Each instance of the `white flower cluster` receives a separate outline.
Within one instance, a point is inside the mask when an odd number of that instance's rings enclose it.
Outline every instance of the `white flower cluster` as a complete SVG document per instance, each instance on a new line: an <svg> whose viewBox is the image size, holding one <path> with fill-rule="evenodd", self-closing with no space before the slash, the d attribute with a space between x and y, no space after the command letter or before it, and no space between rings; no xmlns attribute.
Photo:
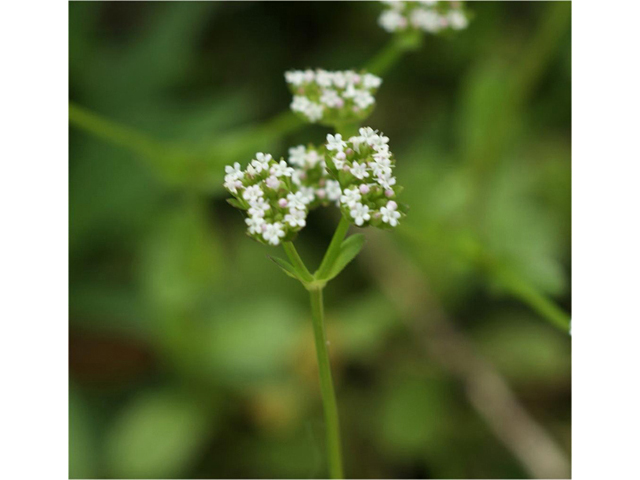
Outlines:
<svg viewBox="0 0 640 480"><path fill-rule="evenodd" d="M229 201L232 205L246 211L248 216L245 220L248 227L248 234L259 241L272 245L277 245L282 241L291 240L299 230L305 226L309 203L314 199L291 179L296 171L283 160L275 161L270 154L258 153L243 172L238 162L231 166L225 167L225 179L224 186L235 198Z"/></svg>
<svg viewBox="0 0 640 480"><path fill-rule="evenodd" d="M310 200L307 208L312 209L320 205L327 205L330 203L339 204L339 199L342 193L338 181L332 179L328 174L324 157L324 152L317 149L311 145L307 147L300 145L289 149L289 163L295 167L292 177L292 181L302 193L303 192Z"/></svg>
<svg viewBox="0 0 640 480"><path fill-rule="evenodd" d="M395 227L404 215L395 199L400 190L396 185L396 179L393 175L395 161L388 145L389 138L369 127L359 128L359 135L353 136L346 140L339 134L327 135L326 158L327 169L332 176L337 179L342 190L340 205L344 215L348 216L356 226L369 225L382 228Z"/></svg>
<svg viewBox="0 0 640 480"><path fill-rule="evenodd" d="M448 30L462 30L468 27L469 20L461 1L430 1L387 1L381 2L389 7L379 16L379 23L382 28L389 32L403 31L411 29L435 34Z"/></svg>
<svg viewBox="0 0 640 480"><path fill-rule="evenodd" d="M365 72L345 71L329 71L319 69L302 71L298 70L285 72L285 78L293 95L291 109L312 123L320 122L329 126L360 121L367 117L371 112L375 103L374 94L382 82L381 78Z"/></svg>

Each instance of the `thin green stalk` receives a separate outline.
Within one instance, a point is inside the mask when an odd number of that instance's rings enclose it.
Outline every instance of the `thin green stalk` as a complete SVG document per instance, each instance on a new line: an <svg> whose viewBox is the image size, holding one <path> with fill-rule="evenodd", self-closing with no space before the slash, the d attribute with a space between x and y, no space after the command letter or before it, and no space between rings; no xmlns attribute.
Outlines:
<svg viewBox="0 0 640 480"><path fill-rule="evenodd" d="M314 278L308 270L305 265L292 242L283 242L283 247L288 257L294 266L302 275L304 280L308 282L313 282Z"/></svg>
<svg viewBox="0 0 640 480"><path fill-rule="evenodd" d="M334 480L343 478L343 473L338 412L327 347L328 343L326 336L324 325L323 292L322 288L309 289L311 303L312 319L319 371L321 392L324 412L326 433L326 443L330 475Z"/></svg>
<svg viewBox="0 0 640 480"><path fill-rule="evenodd" d="M395 35L380 52L366 65L365 69L369 72L380 76L385 74L393 65L399 61L403 54L408 51L418 49L422 41L422 36L421 32L411 32Z"/></svg>
<svg viewBox="0 0 640 480"><path fill-rule="evenodd" d="M132 128L101 116L75 104L69 103L69 120L71 124L88 132L106 141L131 150L141 155L151 158L162 155L165 150L164 145L152 138Z"/></svg>
<svg viewBox="0 0 640 480"><path fill-rule="evenodd" d="M335 232L319 268L316 272L315 277L321 279L326 276L339 254L341 245L347 233L350 223L346 217L342 216L339 224Z"/></svg>

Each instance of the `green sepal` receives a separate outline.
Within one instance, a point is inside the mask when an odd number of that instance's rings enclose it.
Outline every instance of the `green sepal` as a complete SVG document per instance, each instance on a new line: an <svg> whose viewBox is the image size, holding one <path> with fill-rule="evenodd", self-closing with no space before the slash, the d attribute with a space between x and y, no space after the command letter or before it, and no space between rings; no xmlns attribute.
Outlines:
<svg viewBox="0 0 640 480"><path fill-rule="evenodd" d="M235 198L228 198L226 201L232 206L239 209L243 210L247 209L246 208L240 201Z"/></svg>
<svg viewBox="0 0 640 480"><path fill-rule="evenodd" d="M363 234L353 234L342 242L338 256L329 271L326 277L320 280L328 281L334 278L355 258L362 248L366 239Z"/></svg>

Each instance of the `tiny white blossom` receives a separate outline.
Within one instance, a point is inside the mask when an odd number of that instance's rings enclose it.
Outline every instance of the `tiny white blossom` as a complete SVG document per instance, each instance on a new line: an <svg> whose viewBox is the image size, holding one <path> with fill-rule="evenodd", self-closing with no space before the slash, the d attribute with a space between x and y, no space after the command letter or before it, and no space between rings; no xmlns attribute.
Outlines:
<svg viewBox="0 0 640 480"><path fill-rule="evenodd" d="M240 165L238 162L234 162L233 166L226 166L225 169L225 175L226 173L225 179L234 180L238 179L242 179L244 176L244 172L241 170Z"/></svg>
<svg viewBox="0 0 640 480"><path fill-rule="evenodd" d="M264 218L256 216L251 216L247 218L246 217L245 222L249 228L248 229L250 234L256 234L261 233L262 226L265 222Z"/></svg>
<svg viewBox="0 0 640 480"><path fill-rule="evenodd" d="M242 183L238 180L234 180L228 179L225 176L225 181L223 185L228 191L234 194L235 194L239 191L237 189L242 187Z"/></svg>
<svg viewBox="0 0 640 480"><path fill-rule="evenodd" d="M380 211L382 215L382 221L389 224L394 227L398 224L398 220L401 215L397 210L397 203L393 201L389 201L386 206L381 208Z"/></svg>
<svg viewBox="0 0 640 480"><path fill-rule="evenodd" d="M294 193L288 193L287 198L288 203L291 208L295 208L301 210L305 210L307 202L305 202L306 198L301 191Z"/></svg>
<svg viewBox="0 0 640 480"><path fill-rule="evenodd" d="M272 224L266 224L266 228L265 228L263 233L263 237L269 244L274 245L278 245L280 242L280 238L282 238L286 235L280 222L276 222Z"/></svg>
<svg viewBox="0 0 640 480"><path fill-rule="evenodd" d="M271 175L266 179L265 183L269 189L270 188L276 190L280 187L281 183L281 182L275 175Z"/></svg>
<svg viewBox="0 0 640 480"><path fill-rule="evenodd" d="M368 73L364 75L363 80L363 86L368 89L378 88L381 84L382 83L382 79L376 75L370 74L369 75Z"/></svg>
<svg viewBox="0 0 640 480"><path fill-rule="evenodd" d="M342 140L341 134L332 135L328 133L327 137L327 143L326 148L331 151L336 150L341 153L347 145L345 141Z"/></svg>
<svg viewBox="0 0 640 480"><path fill-rule="evenodd" d="M323 92L320 98L320 102L329 107L341 107L344 105L344 101L338 94L336 90L331 89L327 89L323 91Z"/></svg>
<svg viewBox="0 0 640 480"><path fill-rule="evenodd" d="M298 146L289 148L289 163L299 167L303 167L305 162L306 156L306 149L304 145L300 145Z"/></svg>
<svg viewBox="0 0 640 480"><path fill-rule="evenodd" d="M361 194L359 192L356 188L349 188L344 190L342 195L340 198L340 202L347 205L348 207L353 208L355 204L359 202L361 198Z"/></svg>
<svg viewBox="0 0 640 480"><path fill-rule="evenodd" d="M325 188L326 193L327 197L330 201L339 201L341 194L341 190L339 182L334 180L327 180Z"/></svg>
<svg viewBox="0 0 640 480"><path fill-rule="evenodd" d="M307 153L306 158L306 162L308 167L310 168L314 168L321 159L321 158L317 151L315 150L311 150Z"/></svg>
<svg viewBox="0 0 640 480"><path fill-rule="evenodd" d="M377 176L377 180L380 185L384 188L386 189L390 189L396 182L396 178L392 176L390 172L388 173L383 173Z"/></svg>
<svg viewBox="0 0 640 480"><path fill-rule="evenodd" d="M360 108L365 109L376 102L374 98L369 91L362 89L358 89L355 94L354 101Z"/></svg>
<svg viewBox="0 0 640 480"><path fill-rule="evenodd" d="M361 164L357 162L353 162L351 169L350 167L350 172L357 178L361 180L367 177L369 177L369 172L366 171L367 165L364 163Z"/></svg>
<svg viewBox="0 0 640 480"><path fill-rule="evenodd" d="M264 217L265 211L270 210L270 204L263 199L265 198L259 197L259 198L250 202L250 207L248 211L249 215L253 217Z"/></svg>
<svg viewBox="0 0 640 480"><path fill-rule="evenodd" d="M324 87L330 87L332 84L332 75L330 72L323 70L318 69L316 73L316 82L319 86Z"/></svg>
<svg viewBox="0 0 640 480"><path fill-rule="evenodd" d="M370 127L361 127L359 130L360 136L363 142L370 143L370 140L375 136L377 136L377 133Z"/></svg>
<svg viewBox="0 0 640 480"><path fill-rule="evenodd" d="M452 10L448 15L448 20L451 27L455 30L462 30L468 27L468 20L464 13L458 10Z"/></svg>
<svg viewBox="0 0 640 480"><path fill-rule="evenodd" d="M294 169L288 166L288 165L284 160L280 160L280 162L275 164L271 167L271 172L275 177L279 177L283 176L290 177L294 171Z"/></svg>
<svg viewBox="0 0 640 480"><path fill-rule="evenodd" d="M350 209L350 214L353 219L358 226L362 226L364 222L370 220L371 217L369 213L369 207L361 203L357 203Z"/></svg>
<svg viewBox="0 0 640 480"><path fill-rule="evenodd" d="M304 112L307 117L311 122L315 122L323 117L324 106L318 103L310 102L310 103L305 112Z"/></svg>
<svg viewBox="0 0 640 480"><path fill-rule="evenodd" d="M306 112L311 104L311 101L307 97L303 96L294 96L292 102L290 106L292 110L302 113L306 113Z"/></svg>
<svg viewBox="0 0 640 480"><path fill-rule="evenodd" d="M313 187L309 187L301 186L299 190L300 191L296 193L301 195L301 197L300 197L305 204L305 205L311 203L315 198L315 192Z"/></svg>
<svg viewBox="0 0 640 480"><path fill-rule="evenodd" d="M285 78L287 82L293 85L297 86L301 85L304 81L304 72L300 71L289 71L285 73Z"/></svg>
<svg viewBox="0 0 640 480"><path fill-rule="evenodd" d="M378 21L381 27L387 31L392 32L406 28L407 24L407 20L401 13L394 9L390 9L383 12L380 16Z"/></svg>
<svg viewBox="0 0 640 480"><path fill-rule="evenodd" d="M340 88L344 88L346 85L346 80L345 76L343 72L334 72L333 75L333 83L336 87Z"/></svg>
<svg viewBox="0 0 640 480"><path fill-rule="evenodd" d="M247 187L244 191L242 195L245 200L249 202L255 201L259 197L263 197L264 193L259 185L254 185Z"/></svg>
<svg viewBox="0 0 640 480"><path fill-rule="evenodd" d="M285 216L284 221L293 227L299 226L300 227L304 227L306 224L306 212L302 210L294 209L296 208L292 208L288 211L291 212Z"/></svg>

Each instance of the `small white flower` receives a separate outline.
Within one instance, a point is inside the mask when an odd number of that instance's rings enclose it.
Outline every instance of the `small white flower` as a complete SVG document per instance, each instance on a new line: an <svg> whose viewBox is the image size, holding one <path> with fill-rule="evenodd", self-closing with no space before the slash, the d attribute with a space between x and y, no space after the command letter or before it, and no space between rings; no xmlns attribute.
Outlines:
<svg viewBox="0 0 640 480"><path fill-rule="evenodd" d="M272 224L266 224L263 234L263 238L270 244L275 246L280 243L280 238L283 238L285 235L282 224L280 222L276 222Z"/></svg>
<svg viewBox="0 0 640 480"><path fill-rule="evenodd" d="M338 94L336 90L331 89L327 89L323 91L323 92L320 98L320 102L327 106L331 108L341 107L344 105L344 101Z"/></svg>
<svg viewBox="0 0 640 480"><path fill-rule="evenodd" d="M306 224L306 212L302 210L291 208L290 213L285 216L284 221L293 227L304 227Z"/></svg>
<svg viewBox="0 0 640 480"><path fill-rule="evenodd" d="M316 82L319 86L324 87L330 87L332 84L332 75L330 72L323 70L320 69L316 71Z"/></svg>
<svg viewBox="0 0 640 480"><path fill-rule="evenodd" d="M300 145L298 146L289 148L289 163L302 168L304 166L306 155L306 149L304 145Z"/></svg>
<svg viewBox="0 0 640 480"><path fill-rule="evenodd" d="M427 32L434 33L438 32L442 28L441 17L436 11L417 8L411 12L411 22L414 27L419 28Z"/></svg>
<svg viewBox="0 0 640 480"><path fill-rule="evenodd" d="M361 180L367 177L369 177L369 173L366 168L368 166L364 163L361 164L357 162L353 162L351 169L350 167L350 172L357 178Z"/></svg>
<svg viewBox="0 0 640 480"><path fill-rule="evenodd" d="M261 233L262 226L265 222L264 218L256 216L251 216L247 218L246 217L245 222L249 228L248 229L250 234L256 234Z"/></svg>
<svg viewBox="0 0 640 480"><path fill-rule="evenodd" d="M242 183L238 180L234 180L228 179L225 176L225 181L223 185L228 191L234 194L235 194L239 191L237 189L242 187Z"/></svg>
<svg viewBox="0 0 640 480"><path fill-rule="evenodd" d="M307 153L306 158L306 162L308 167L310 168L314 168L321 159L321 158L317 151L315 150L311 150Z"/></svg>
<svg viewBox="0 0 640 480"><path fill-rule="evenodd" d="M248 212L251 217L264 217L265 211L270 210L270 204L261 197L250 202L250 207Z"/></svg>
<svg viewBox="0 0 640 480"><path fill-rule="evenodd" d="M243 193L243 197L246 201L251 202L256 201L259 197L263 197L264 193L259 185L253 185L246 188Z"/></svg>
<svg viewBox="0 0 640 480"><path fill-rule="evenodd" d="M310 103L305 112L304 112L307 117L311 122L315 122L323 117L324 106L318 103L310 102Z"/></svg>
<svg viewBox="0 0 640 480"><path fill-rule="evenodd" d="M368 73L364 75L363 80L363 86L368 89L372 89L377 88L381 85L382 81L382 79L376 75L370 74L368 74Z"/></svg>
<svg viewBox="0 0 640 480"><path fill-rule="evenodd" d="M241 170L240 165L238 162L234 162L233 166L226 166L225 169L225 175L226 173L225 179L234 180L238 179L242 179L244 176L244 172Z"/></svg>
<svg viewBox="0 0 640 480"><path fill-rule="evenodd" d="M280 187L281 183L281 182L275 175L271 175L266 179L265 183L267 187L276 190Z"/></svg>
<svg viewBox="0 0 640 480"><path fill-rule="evenodd" d="M369 207L361 203L357 203L351 208L350 213L351 217L353 218L357 226L362 226L364 222L370 220L371 217L369 213Z"/></svg>
<svg viewBox="0 0 640 480"><path fill-rule="evenodd" d="M304 203L305 205L311 203L315 198L315 191L313 187L309 187L301 186L299 192L296 193L301 195L300 197Z"/></svg>
<svg viewBox="0 0 640 480"><path fill-rule="evenodd" d="M392 176L390 172L386 173L383 173L377 176L377 180L380 185L384 188L386 189L390 189L396 182L396 178Z"/></svg>
<svg viewBox="0 0 640 480"><path fill-rule="evenodd" d="M290 108L294 111L302 113L306 113L306 112L311 104L311 101L307 97L303 96L294 96L291 104Z"/></svg>
<svg viewBox="0 0 640 480"><path fill-rule="evenodd" d="M373 136L369 138L368 143L373 148L379 152L384 151L388 149L387 145L390 139L381 133Z"/></svg>
<svg viewBox="0 0 640 480"><path fill-rule="evenodd" d="M450 25L452 29L457 30L462 30L468 27L468 20L464 13L458 10L452 10L448 15L448 20Z"/></svg>
<svg viewBox="0 0 640 480"><path fill-rule="evenodd" d="M386 206L381 208L380 211L382 215L382 221L389 224L394 227L398 225L398 220L401 215L397 210L397 203L394 201L389 201Z"/></svg>
<svg viewBox="0 0 640 480"><path fill-rule="evenodd" d="M301 210L305 210L307 202L305 201L306 199L303 193L299 191L294 194L290 192L287 196L287 200L290 208L295 208Z"/></svg>
<svg viewBox="0 0 640 480"><path fill-rule="evenodd" d="M407 24L406 18L399 12L394 9L390 9L383 12L380 16L378 21L381 27L387 31L392 32L406 28Z"/></svg>
<svg viewBox="0 0 640 480"><path fill-rule="evenodd" d="M361 194L359 192L356 188L350 188L344 190L342 195L340 198L340 202L347 205L348 207L352 208L359 202L361 198Z"/></svg>
<svg viewBox="0 0 640 480"><path fill-rule="evenodd" d="M275 177L279 177L283 176L290 177L295 170L287 164L284 160L280 160L280 162L273 165L270 170L271 174L275 176Z"/></svg>
<svg viewBox="0 0 640 480"><path fill-rule="evenodd" d="M369 91L362 89L357 89L354 98L354 103L363 110L367 108L375 103L375 99Z"/></svg>
<svg viewBox="0 0 640 480"><path fill-rule="evenodd" d="M251 166L254 168L256 173L260 173L264 170L265 171L269 169L269 164L273 157L269 154L265 154L260 152L256 154L256 159L251 161Z"/></svg>
<svg viewBox="0 0 640 480"><path fill-rule="evenodd" d="M295 86L299 86L300 85L304 82L304 72L300 71L289 71L285 73L285 78L287 82Z"/></svg>
<svg viewBox="0 0 640 480"><path fill-rule="evenodd" d="M370 127L363 127L359 129L360 136L362 140L360 140L369 144L371 139L375 136L377 136L377 133Z"/></svg>
<svg viewBox="0 0 640 480"><path fill-rule="evenodd" d="M341 190L339 182L334 180L327 180L325 188L326 193L327 197L330 201L338 201L341 196Z"/></svg>
<svg viewBox="0 0 640 480"><path fill-rule="evenodd" d="M346 85L346 80L345 76L343 72L334 72L333 75L333 83L336 87L340 88L344 88Z"/></svg>
<svg viewBox="0 0 640 480"><path fill-rule="evenodd" d="M370 162L370 166L375 176L379 176L389 174L391 174L391 162L389 158L382 156L380 157L374 156L375 162Z"/></svg>
<svg viewBox="0 0 640 480"><path fill-rule="evenodd" d="M342 140L341 134L332 135L328 133L327 137L327 143L326 148L331 151L335 150L341 153L347 145L346 142Z"/></svg>

